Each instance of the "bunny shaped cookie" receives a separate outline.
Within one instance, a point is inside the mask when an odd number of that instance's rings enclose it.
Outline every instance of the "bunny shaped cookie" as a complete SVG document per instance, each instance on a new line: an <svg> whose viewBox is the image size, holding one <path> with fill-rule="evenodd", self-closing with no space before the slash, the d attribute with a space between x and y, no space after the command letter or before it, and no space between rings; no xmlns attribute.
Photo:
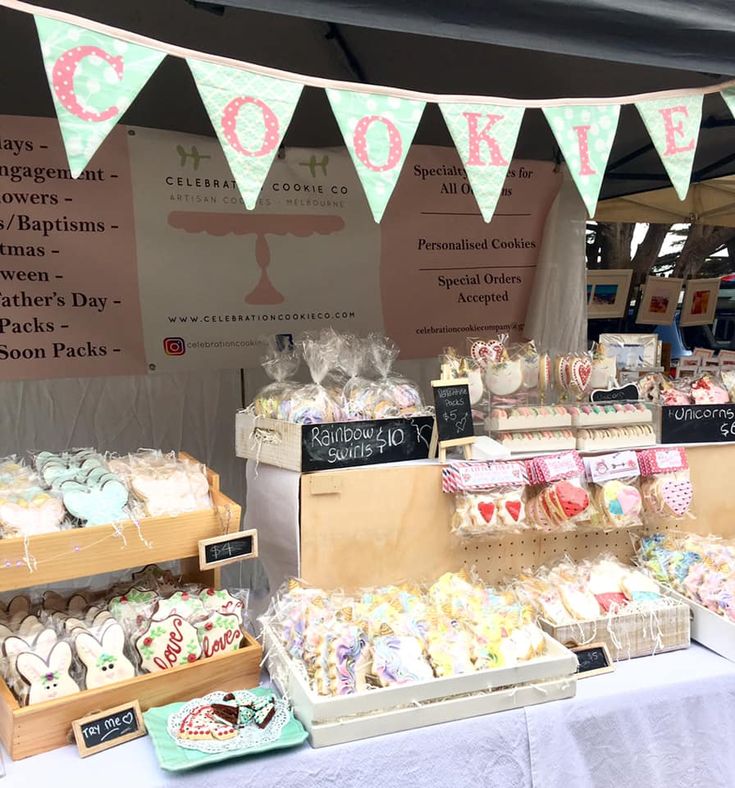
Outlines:
<svg viewBox="0 0 735 788"><path fill-rule="evenodd" d="M69 673L72 661L72 650L68 642L63 641L56 644L52 649L47 660L31 652L25 652L18 655L16 662L16 668L21 677L30 685L28 700L29 705L54 699L77 693L81 690Z"/></svg>
<svg viewBox="0 0 735 788"><path fill-rule="evenodd" d="M135 677L135 669L133 665L123 653L125 637L122 627L115 623L106 626L99 639L86 632L82 632L75 637L75 644L78 656L86 668L86 689L92 689Z"/></svg>

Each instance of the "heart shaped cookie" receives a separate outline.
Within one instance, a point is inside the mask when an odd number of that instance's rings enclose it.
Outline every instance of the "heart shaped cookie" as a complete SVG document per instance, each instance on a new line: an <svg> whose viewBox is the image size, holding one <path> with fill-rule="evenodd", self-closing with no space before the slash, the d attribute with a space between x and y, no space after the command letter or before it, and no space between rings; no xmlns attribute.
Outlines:
<svg viewBox="0 0 735 788"><path fill-rule="evenodd" d="M661 494L664 505L670 509L673 514L680 517L687 513L691 504L693 493L693 488L690 480L672 480L664 482L661 486Z"/></svg>
<svg viewBox="0 0 735 788"><path fill-rule="evenodd" d="M480 514L482 518L485 522L489 524L494 519L496 511L496 507L495 503L491 502L480 502L477 507Z"/></svg>
<svg viewBox="0 0 735 788"><path fill-rule="evenodd" d="M513 523L518 523L521 519L523 505L522 501L519 499L508 499L503 502L503 506L505 511L509 516Z"/></svg>
<svg viewBox="0 0 735 788"><path fill-rule="evenodd" d="M554 486L554 491L555 497L565 517L571 519L580 515L586 511L590 504L590 500L586 491L582 488L567 481L559 481Z"/></svg>

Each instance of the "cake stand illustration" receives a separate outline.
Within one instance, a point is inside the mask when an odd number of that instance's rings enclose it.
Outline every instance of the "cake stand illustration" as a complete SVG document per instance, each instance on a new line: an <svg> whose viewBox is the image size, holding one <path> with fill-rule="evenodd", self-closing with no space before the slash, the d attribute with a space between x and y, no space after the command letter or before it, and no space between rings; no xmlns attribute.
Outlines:
<svg viewBox="0 0 735 788"><path fill-rule="evenodd" d="M303 239L312 235L331 235L344 229L344 221L340 216L326 215L240 214L236 213L172 211L168 217L168 224L172 227L190 233L205 233L212 236L239 235L256 235L255 258L261 272L259 281L252 291L245 296L245 303L256 305L274 305L284 302L284 297L272 283L268 273L271 260L271 254L268 242L268 235L292 235Z"/></svg>

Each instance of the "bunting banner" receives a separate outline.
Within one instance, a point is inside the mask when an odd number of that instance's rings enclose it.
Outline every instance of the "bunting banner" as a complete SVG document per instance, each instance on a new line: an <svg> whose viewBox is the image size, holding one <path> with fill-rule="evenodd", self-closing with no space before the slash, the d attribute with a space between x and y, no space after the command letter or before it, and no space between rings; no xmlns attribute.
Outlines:
<svg viewBox="0 0 735 788"><path fill-rule="evenodd" d="M375 221L379 223L396 184L425 106L425 102L377 94L368 94L342 90L327 89L327 96L362 185Z"/></svg>
<svg viewBox="0 0 735 788"><path fill-rule="evenodd" d="M80 27L35 15L43 61L56 111L72 177L77 179L101 144L146 83L165 56L164 52L137 45Z"/></svg>
<svg viewBox="0 0 735 788"><path fill-rule="evenodd" d="M689 187L701 120L703 97L701 93L682 97L649 100L636 103L637 108L676 192L680 200L685 200Z"/></svg>
<svg viewBox="0 0 735 788"><path fill-rule="evenodd" d="M247 71L213 64L199 60L189 59L188 63L202 99L247 209L254 209L263 184L291 120L304 85L296 82L276 79Z"/></svg>
<svg viewBox="0 0 735 788"><path fill-rule="evenodd" d="M543 111L564 157L565 161L590 217L594 215L605 172L617 129L620 111L620 105L582 105L578 106L546 108Z"/></svg>
<svg viewBox="0 0 735 788"><path fill-rule="evenodd" d="M35 19L44 63L72 176L76 179L167 54L186 59L247 209L254 208L305 85L325 90L376 222L380 221L393 192L427 102L438 104L462 161L479 209L486 223L492 219L507 176L526 109L542 109L590 216L594 215L623 104L636 106L678 196L683 200L688 191L698 139L704 95L720 93L735 117L735 80L695 89L605 98L547 100L452 96L347 82L287 72L164 43L63 12L30 5L19 0L0 0L0 6L31 14Z"/></svg>
<svg viewBox="0 0 735 788"><path fill-rule="evenodd" d="M439 105L466 172L485 223L491 221L506 178L509 165L513 155L524 111L523 107L510 107L479 104L447 104Z"/></svg>

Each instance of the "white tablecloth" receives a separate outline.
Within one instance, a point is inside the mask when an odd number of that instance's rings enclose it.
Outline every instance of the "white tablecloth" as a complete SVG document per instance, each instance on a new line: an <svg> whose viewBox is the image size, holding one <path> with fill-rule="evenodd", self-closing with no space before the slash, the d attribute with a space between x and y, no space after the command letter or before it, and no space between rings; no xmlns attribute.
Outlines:
<svg viewBox="0 0 735 788"><path fill-rule="evenodd" d="M372 788L376 786L461 786L507 788L729 788L735 783L735 665L695 644L688 650L617 664L616 672L579 680L577 698L316 750L306 744L296 749L253 758L242 758L217 766L175 775L159 770L150 740L146 737L82 760L72 746L14 763L6 757L7 776L2 787L51 785L55 788L91 786L102 788L164 786L219 786L263 788L310 788L333 785L343 788Z"/></svg>

